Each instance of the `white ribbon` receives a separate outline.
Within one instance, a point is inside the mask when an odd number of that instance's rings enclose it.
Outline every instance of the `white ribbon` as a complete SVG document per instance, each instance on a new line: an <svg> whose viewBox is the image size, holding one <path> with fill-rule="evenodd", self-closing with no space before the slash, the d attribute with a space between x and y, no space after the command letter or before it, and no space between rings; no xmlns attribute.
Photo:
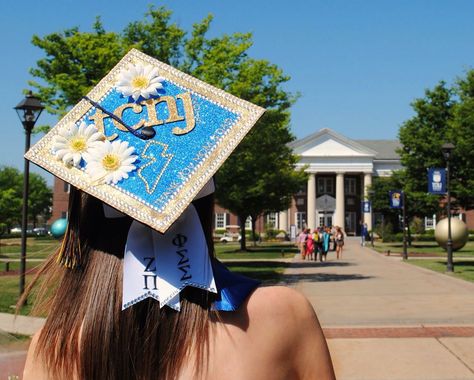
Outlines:
<svg viewBox="0 0 474 380"><path fill-rule="evenodd" d="M123 281L123 293L122 310L148 297L154 298L160 302L160 307L167 305L176 310L180 310L179 293L185 286L194 286L212 292L217 293L206 241L199 217L193 205L190 205L164 235L134 220L130 228L125 249Z"/></svg>

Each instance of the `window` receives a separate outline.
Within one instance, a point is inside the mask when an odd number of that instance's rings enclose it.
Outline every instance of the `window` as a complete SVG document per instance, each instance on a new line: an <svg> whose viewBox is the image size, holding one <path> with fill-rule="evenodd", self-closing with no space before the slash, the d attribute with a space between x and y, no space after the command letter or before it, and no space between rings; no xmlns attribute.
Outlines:
<svg viewBox="0 0 474 380"><path fill-rule="evenodd" d="M215 228L218 229L222 229L226 228L226 213L216 213L215 216Z"/></svg>
<svg viewBox="0 0 474 380"><path fill-rule="evenodd" d="M334 179L331 177L319 177L317 181L318 186L317 187L317 196L318 196L326 194L333 194L334 192Z"/></svg>
<svg viewBox="0 0 474 380"><path fill-rule="evenodd" d="M319 221L318 226L321 227L325 226L325 219L324 214L323 216L319 216Z"/></svg>
<svg viewBox="0 0 474 380"><path fill-rule="evenodd" d="M245 229L247 230L251 230L252 226L252 219L249 215L249 217L247 217L245 224Z"/></svg>
<svg viewBox="0 0 474 380"><path fill-rule="evenodd" d="M65 193L69 193L70 189L70 184L66 182L64 182L64 185L63 190Z"/></svg>
<svg viewBox="0 0 474 380"><path fill-rule="evenodd" d="M63 219L67 219L67 215L68 216L66 211L62 211L64 212L61 212L61 218Z"/></svg>
<svg viewBox="0 0 474 380"><path fill-rule="evenodd" d="M306 203L305 202L304 198L297 198L296 201L296 205L298 206L302 206Z"/></svg>
<svg viewBox="0 0 474 380"><path fill-rule="evenodd" d="M306 213L304 212L296 212L296 221L297 229L300 230L304 228L306 224Z"/></svg>
<svg viewBox="0 0 474 380"><path fill-rule="evenodd" d="M266 222L267 222L269 228L273 228L274 229L278 228L278 218L277 220L278 213L272 212L267 214L267 218Z"/></svg>
<svg viewBox="0 0 474 380"><path fill-rule="evenodd" d="M345 195L356 195L356 178L347 178L347 176L344 180L344 189Z"/></svg>

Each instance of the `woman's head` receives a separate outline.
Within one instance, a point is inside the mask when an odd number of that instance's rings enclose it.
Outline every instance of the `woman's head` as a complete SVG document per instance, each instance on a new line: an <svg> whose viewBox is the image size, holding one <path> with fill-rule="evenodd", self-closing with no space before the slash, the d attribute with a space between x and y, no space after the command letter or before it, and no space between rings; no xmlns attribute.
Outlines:
<svg viewBox="0 0 474 380"><path fill-rule="evenodd" d="M39 339L37 354L43 358L52 377L63 377L75 374L80 378L141 379L156 377L171 378L178 373L185 357L193 347L198 358L202 358L208 340L208 325L211 315L210 306L214 298L206 291L194 288L186 288L181 293L181 312L177 312L166 307L160 308L159 302L149 299L138 303L122 311L122 276L124 251L128 231L133 220L129 217L106 218L102 201L73 188L70 195L69 224L58 258L63 265L57 264L58 259L53 255L41 271L42 276L40 296L47 311L48 317ZM213 199L211 194L193 202L199 216L210 252L213 256L212 229Z"/></svg>

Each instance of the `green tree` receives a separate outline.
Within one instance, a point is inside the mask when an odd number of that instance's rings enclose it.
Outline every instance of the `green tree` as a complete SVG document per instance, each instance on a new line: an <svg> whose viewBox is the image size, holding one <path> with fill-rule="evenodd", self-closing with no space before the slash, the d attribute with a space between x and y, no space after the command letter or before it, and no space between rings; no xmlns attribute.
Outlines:
<svg viewBox="0 0 474 380"><path fill-rule="evenodd" d="M12 227L21 223L21 216L23 193L23 175L18 169L10 167L4 167L0 169L0 221L6 225L8 230ZM45 220L49 218L52 201L52 193L46 182L42 177L35 173L30 173L29 200L29 220L35 226L36 222L40 216Z"/></svg>
<svg viewBox="0 0 474 380"><path fill-rule="evenodd" d="M29 205L28 209L29 213L29 219L32 223L34 229L38 221L40 216L44 223L49 219L51 215L52 199L52 191L47 184L45 179L39 175L35 173L31 173L29 183Z"/></svg>
<svg viewBox="0 0 474 380"><path fill-rule="evenodd" d="M422 217L439 211L439 196L432 195L427 193L427 170L431 167L444 167L445 163L441 150L442 144L447 140L450 133L450 126L453 119L453 109L454 105L453 90L448 88L444 82L440 82L434 89L425 91L425 97L416 100L411 104L416 114L401 126L399 133L399 137L402 147L399 151L404 171L400 172L402 188L406 193L412 212L409 214Z"/></svg>
<svg viewBox="0 0 474 380"><path fill-rule="evenodd" d="M474 197L472 191L474 183L474 151L472 147L474 143L474 70L471 70L452 87L448 88L445 82L441 82L431 90L426 90L424 98L416 99L412 104L415 116L403 124L399 131L400 142L403 146L400 152L402 164L405 168L404 175L404 189L417 207L416 216L422 216L439 211L439 196L427 195L427 169L431 167L445 167L446 163L441 150L441 146L448 141L452 142L455 146L451 160L450 189L454 206L460 206L466 209L474 208Z"/></svg>
<svg viewBox="0 0 474 380"><path fill-rule="evenodd" d="M144 20L132 22L120 33L106 32L100 20L96 20L93 31L89 33L81 32L75 28L41 37L35 36L32 43L45 51L46 57L37 61L37 67L30 72L45 83L31 82L37 89L49 112L62 115L96 84L130 48L135 47L156 58L246 100L250 101L267 109L266 113L217 174L218 188L216 195L220 204L239 216L242 230L242 248L245 249L245 234L243 228L247 216L255 217L266 211L278 211L287 207L292 193L297 190L304 175L293 170L296 159L286 145L294 139L289 130L289 109L295 98L281 87L290 79L277 66L265 60L251 59L247 53L252 44L252 34L238 33L212 38L207 37L212 20L212 15L198 23L194 24L190 36L176 24L171 23L171 13L168 9L150 7Z"/></svg>
<svg viewBox="0 0 474 380"><path fill-rule="evenodd" d="M2 167L0 170L0 221L6 225L8 232L13 226L21 224L22 194L22 186L23 182L22 177L17 169L10 167Z"/></svg>
<svg viewBox="0 0 474 380"><path fill-rule="evenodd" d="M474 69L467 73L465 78L459 79L455 88L455 92L459 99L454 107L452 127L448 135L449 140L454 143L455 149L453 153L452 168L451 172L453 177L452 186L454 195L461 206L466 209L470 209L474 208L474 194L472 189L474 188L474 89Z"/></svg>

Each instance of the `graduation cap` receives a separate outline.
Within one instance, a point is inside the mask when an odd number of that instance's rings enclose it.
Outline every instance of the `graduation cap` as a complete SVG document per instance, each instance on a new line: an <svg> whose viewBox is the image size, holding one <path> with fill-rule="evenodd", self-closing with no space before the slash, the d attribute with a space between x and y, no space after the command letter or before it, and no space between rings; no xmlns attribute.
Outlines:
<svg viewBox="0 0 474 380"><path fill-rule="evenodd" d="M101 200L105 203L160 232L164 233L184 211L193 199L206 184L264 112L261 108L192 77L137 50L133 49L46 135L28 151L25 157L61 179Z"/></svg>

